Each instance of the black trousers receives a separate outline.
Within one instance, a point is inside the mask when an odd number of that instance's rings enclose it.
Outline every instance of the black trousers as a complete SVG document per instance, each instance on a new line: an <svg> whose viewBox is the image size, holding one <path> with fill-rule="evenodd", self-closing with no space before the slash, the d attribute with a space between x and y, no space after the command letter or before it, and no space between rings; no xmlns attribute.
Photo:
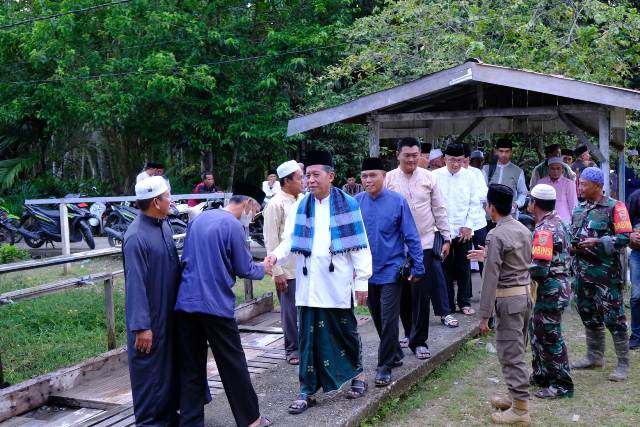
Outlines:
<svg viewBox="0 0 640 427"><path fill-rule="evenodd" d="M409 347L413 350L419 346L427 346L427 341L429 332L430 300L435 287L440 279L437 268L433 268L434 264L441 262L433 258L433 252L431 249L423 250L423 259L426 275L418 283L412 284L406 282L402 284L401 307L400 317L405 332L405 336L409 336Z"/></svg>
<svg viewBox="0 0 640 427"><path fill-rule="evenodd" d="M482 228L474 231L472 239L473 246L477 249L479 249L479 246L485 246L486 242L486 238L488 231L486 226ZM483 269L483 262L478 262L480 274L482 275Z"/></svg>
<svg viewBox="0 0 640 427"><path fill-rule="evenodd" d="M402 290L402 285L398 282L387 284L369 284L368 289L368 299L367 301L372 318L380 340L378 352L378 369L390 370L394 363L403 359L404 354L399 344L398 339L399 331L397 323L400 309L400 302Z"/></svg>
<svg viewBox="0 0 640 427"><path fill-rule="evenodd" d="M287 281L288 285L288 289L286 293L277 292L277 296L280 303L281 321L284 334L285 351L286 357L299 357L298 346L297 312L297 310L295 303L296 283L296 279L291 279Z"/></svg>
<svg viewBox="0 0 640 427"><path fill-rule="evenodd" d="M243 427L248 426L259 418L260 414L257 396L251 382L236 320L200 313L188 313L177 311L177 330L180 360L180 426L204 426L204 413L205 395L202 391L206 384L207 343L211 347L226 395L237 425Z"/></svg>
<svg viewBox="0 0 640 427"><path fill-rule="evenodd" d="M450 310L455 311L456 303L459 309L470 306L470 301L472 294L470 272L470 261L466 258L471 247L471 241L462 242L459 237L452 240L450 253L444 261L444 267L448 290ZM457 282L457 294L456 296L454 281Z"/></svg>

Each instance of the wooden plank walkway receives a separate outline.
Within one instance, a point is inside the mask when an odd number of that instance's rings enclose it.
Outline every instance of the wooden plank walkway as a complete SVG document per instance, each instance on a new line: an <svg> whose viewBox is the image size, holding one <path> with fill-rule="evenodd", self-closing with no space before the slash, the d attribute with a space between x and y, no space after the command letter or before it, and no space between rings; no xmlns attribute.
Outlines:
<svg viewBox="0 0 640 427"><path fill-rule="evenodd" d="M74 387L68 390L54 393L49 398L48 405L0 423L0 427L50 427L54 426L77 427L122 427L134 425L130 380L127 365L123 364L105 377L82 380ZM241 332L241 338L251 377L263 374L273 367L285 360L284 341L282 333L273 333L280 330L280 313L270 312L259 315L244 324L248 331L266 331L264 332ZM207 379L212 395L223 394L224 390L214 358L209 350L207 366Z"/></svg>

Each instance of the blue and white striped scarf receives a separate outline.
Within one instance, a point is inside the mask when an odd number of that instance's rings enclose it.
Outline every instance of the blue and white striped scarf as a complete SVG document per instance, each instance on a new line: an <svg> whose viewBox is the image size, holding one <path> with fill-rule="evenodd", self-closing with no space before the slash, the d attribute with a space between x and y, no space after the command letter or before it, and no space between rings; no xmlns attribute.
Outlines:
<svg viewBox="0 0 640 427"><path fill-rule="evenodd" d="M331 238L330 251L332 255L368 248L364 225L358 203L355 199L333 186L330 191L330 230ZM315 197L309 192L299 204L296 215L292 241L292 252L304 255L306 257L310 256L313 243L314 231L314 217Z"/></svg>

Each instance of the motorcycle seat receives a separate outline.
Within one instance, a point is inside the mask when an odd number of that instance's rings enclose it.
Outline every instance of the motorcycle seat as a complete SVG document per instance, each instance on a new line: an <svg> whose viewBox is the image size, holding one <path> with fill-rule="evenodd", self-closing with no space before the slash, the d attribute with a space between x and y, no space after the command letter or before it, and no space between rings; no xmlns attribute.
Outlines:
<svg viewBox="0 0 640 427"><path fill-rule="evenodd" d="M60 214L59 210L49 209L38 208L34 208L35 211L41 214L54 218L59 218Z"/></svg>

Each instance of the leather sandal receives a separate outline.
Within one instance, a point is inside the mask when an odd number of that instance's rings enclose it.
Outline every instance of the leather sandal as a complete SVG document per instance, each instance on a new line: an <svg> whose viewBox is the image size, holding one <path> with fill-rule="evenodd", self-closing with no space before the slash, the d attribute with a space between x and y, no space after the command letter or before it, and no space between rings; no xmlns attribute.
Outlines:
<svg viewBox="0 0 640 427"><path fill-rule="evenodd" d="M317 402L315 398L301 394L299 394L293 403L289 406L288 411L291 414L295 415L300 414L306 411L310 407L314 406Z"/></svg>
<svg viewBox="0 0 640 427"><path fill-rule="evenodd" d="M366 393L368 386L367 382L362 380L356 379L352 380L350 389L347 393L346 399L356 399L362 397Z"/></svg>
<svg viewBox="0 0 640 427"><path fill-rule="evenodd" d="M431 354L428 348L424 346L418 346L414 351L415 354L417 358L421 360L425 360L431 358Z"/></svg>
<svg viewBox="0 0 640 427"><path fill-rule="evenodd" d="M389 385L391 381L391 371L388 369L382 368L378 368L375 378L375 386L378 387L385 387Z"/></svg>

